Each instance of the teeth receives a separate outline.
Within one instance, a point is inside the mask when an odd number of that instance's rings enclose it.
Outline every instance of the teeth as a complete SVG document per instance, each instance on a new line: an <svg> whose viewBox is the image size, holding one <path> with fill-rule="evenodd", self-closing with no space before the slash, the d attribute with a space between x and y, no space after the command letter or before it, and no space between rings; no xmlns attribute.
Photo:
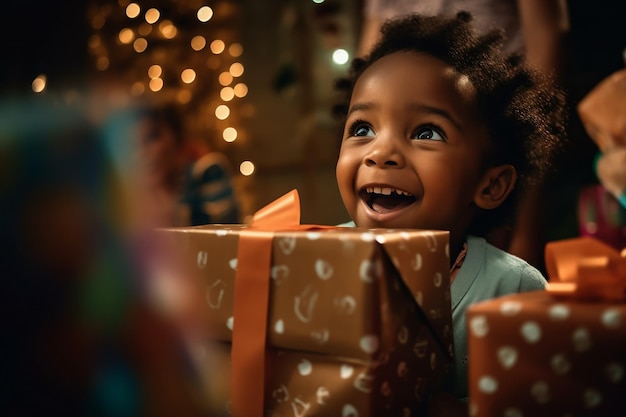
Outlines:
<svg viewBox="0 0 626 417"><path fill-rule="evenodd" d="M371 194L371 193L383 195L390 195L393 193L400 195L408 196L412 196L412 194L408 192L401 190L393 188L387 187L366 187L366 192Z"/></svg>

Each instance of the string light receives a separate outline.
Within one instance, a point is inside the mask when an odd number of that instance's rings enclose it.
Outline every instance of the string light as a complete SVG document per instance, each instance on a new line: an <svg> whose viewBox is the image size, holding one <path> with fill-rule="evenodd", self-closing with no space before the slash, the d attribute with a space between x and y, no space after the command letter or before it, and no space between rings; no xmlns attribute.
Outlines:
<svg viewBox="0 0 626 417"><path fill-rule="evenodd" d="M228 106L224 105L218 105L215 111L215 116L220 120L224 120L228 118L230 114L230 109Z"/></svg>
<svg viewBox="0 0 626 417"><path fill-rule="evenodd" d="M339 65L342 65L347 63L349 59L349 53L344 49L339 48L341 49L337 49L333 52L332 57L333 62Z"/></svg>
<svg viewBox="0 0 626 417"><path fill-rule="evenodd" d="M153 92L157 92L161 90L163 87L164 83L162 79L160 78L154 78L150 80L149 87Z"/></svg>
<svg viewBox="0 0 626 417"><path fill-rule="evenodd" d="M192 69L186 69L182 71L181 75L181 79L184 83L189 84L195 81L196 77L196 72Z"/></svg>
<svg viewBox="0 0 626 417"><path fill-rule="evenodd" d="M203 36L197 35L199 36L194 36L191 41L191 46L193 50L198 51L203 50L206 45L206 40Z"/></svg>
<svg viewBox="0 0 626 417"><path fill-rule="evenodd" d="M233 77L231 73L229 72L223 72L219 75L218 79L219 83L223 86L227 86L231 84L233 80Z"/></svg>
<svg viewBox="0 0 626 417"><path fill-rule="evenodd" d="M234 92L237 97L242 98L246 96L248 92L248 88L246 84L242 83L239 83L234 86Z"/></svg>
<svg viewBox="0 0 626 417"><path fill-rule="evenodd" d="M43 74L39 74L32 82L32 90L36 93L40 93L44 91L46 87L47 81L47 76Z"/></svg>
<svg viewBox="0 0 626 417"><path fill-rule="evenodd" d="M206 22L212 18L213 16L213 10L208 6L204 6L199 9L197 13L197 17L200 22Z"/></svg>
<svg viewBox="0 0 626 417"><path fill-rule="evenodd" d="M161 77L161 76L163 72L162 68L160 65L154 64L149 67L148 71L148 75L151 79Z"/></svg>
<svg viewBox="0 0 626 417"><path fill-rule="evenodd" d="M127 44L131 43L134 39L134 33L132 30L128 28L123 28L119 33L118 37L121 43L126 44Z"/></svg>
<svg viewBox="0 0 626 417"><path fill-rule="evenodd" d="M222 135L224 140L225 141L230 143L235 141L237 138L238 133L236 129L232 127L228 127L226 128L225 128Z"/></svg>
<svg viewBox="0 0 626 417"><path fill-rule="evenodd" d="M111 72L106 77L118 77L119 82L127 82L128 97L137 97L147 94L160 103L173 101L179 105L189 105L185 116L195 129L221 132L221 136L225 143L232 143L245 136L237 125L240 117L249 117L250 104L236 100L248 95L248 86L240 81L235 86L234 80L244 75L245 69L241 61L244 49L241 43L233 42L232 31L229 27L223 26L220 17L228 18L234 10L221 8L214 9L199 2L194 6L185 2L177 3L175 8L161 9L161 0L150 5L136 0L117 0L112 3L91 9L89 19L93 32L88 41L89 52L92 57L95 70ZM39 75L32 83L32 91L45 92L47 81L45 75ZM253 161L244 161L240 167L242 175L253 175L255 168ZM213 109L215 117L202 117L208 109ZM174 22L186 22L178 27ZM218 21L216 25L211 24L214 20Z"/></svg>
<svg viewBox="0 0 626 417"><path fill-rule="evenodd" d="M240 77L244 72L244 68L242 64L238 62L234 62L236 63L231 64L229 71L233 76L234 77Z"/></svg>
<svg viewBox="0 0 626 417"><path fill-rule="evenodd" d="M223 52L225 48L225 42L219 39L217 39L210 43L210 48L213 53L217 55Z"/></svg>
<svg viewBox="0 0 626 417"><path fill-rule="evenodd" d="M224 101L231 101L234 97L235 96L234 89L231 87L227 86L223 88L222 88L220 92L220 98Z"/></svg>
<svg viewBox="0 0 626 417"><path fill-rule="evenodd" d="M126 14L129 18L133 19L137 17L140 13L140 7L138 4L134 3L130 3L126 8Z"/></svg>
<svg viewBox="0 0 626 417"><path fill-rule="evenodd" d="M252 161L247 160L243 161L240 165L240 173L245 176L249 176L253 174L255 170L255 166Z"/></svg>
<svg viewBox="0 0 626 417"><path fill-rule="evenodd" d="M152 24L156 23L159 19L160 18L160 14L159 10L155 8L150 8L145 14L145 19L147 23Z"/></svg>

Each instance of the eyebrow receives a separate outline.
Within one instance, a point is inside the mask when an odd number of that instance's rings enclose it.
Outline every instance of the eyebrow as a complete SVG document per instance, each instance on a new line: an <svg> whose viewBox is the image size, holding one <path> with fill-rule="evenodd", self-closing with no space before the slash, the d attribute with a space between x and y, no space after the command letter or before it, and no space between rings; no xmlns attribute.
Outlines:
<svg viewBox="0 0 626 417"><path fill-rule="evenodd" d="M462 130L462 126L450 113L443 109L431 106L421 104L413 103L409 103L407 107L413 111L417 111L427 113L435 114L444 118L448 120L452 124L459 130ZM373 109L377 107L375 103L371 102L364 102L362 103L357 103L351 107L348 112L348 116L357 111L368 110Z"/></svg>

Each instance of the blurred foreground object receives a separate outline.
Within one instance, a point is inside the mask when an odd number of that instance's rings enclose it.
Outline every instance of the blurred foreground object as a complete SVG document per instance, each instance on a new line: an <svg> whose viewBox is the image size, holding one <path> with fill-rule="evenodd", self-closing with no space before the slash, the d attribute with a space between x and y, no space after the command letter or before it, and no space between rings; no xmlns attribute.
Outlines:
<svg viewBox="0 0 626 417"><path fill-rule="evenodd" d="M618 200L622 206L626 207L626 68L615 72L603 80L587 94L577 107L578 112L586 130L591 139L596 143L601 153L597 157L595 164L595 172L602 186Z"/></svg>
<svg viewBox="0 0 626 417"><path fill-rule="evenodd" d="M2 377L0 393L0 415L31 416L142 416L205 415L195 377L179 329L149 305L136 289L143 267L132 251L119 224L114 178L109 157L101 143L99 126L88 118L84 108L68 106L46 98L0 102L0 203L2 290L1 295L3 339L0 345Z"/></svg>
<svg viewBox="0 0 626 417"><path fill-rule="evenodd" d="M614 73L603 80L586 95L577 107L578 112L587 132L591 138L598 146L601 152L605 153L616 147L626 146L626 68Z"/></svg>

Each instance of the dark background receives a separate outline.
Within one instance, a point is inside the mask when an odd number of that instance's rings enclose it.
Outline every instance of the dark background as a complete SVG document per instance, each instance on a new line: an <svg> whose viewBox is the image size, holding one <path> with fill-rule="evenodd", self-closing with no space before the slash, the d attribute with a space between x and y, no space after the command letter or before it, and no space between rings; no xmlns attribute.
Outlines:
<svg viewBox="0 0 626 417"><path fill-rule="evenodd" d="M57 88L67 85L79 86L85 83L88 65L87 48L86 44L89 30L86 19L86 0L55 0L51 1L33 0L20 0L4 3L2 7L2 24L0 24L0 37L3 43L3 48L0 69L0 93L21 94L31 91L31 81L40 74L46 74Z"/></svg>

